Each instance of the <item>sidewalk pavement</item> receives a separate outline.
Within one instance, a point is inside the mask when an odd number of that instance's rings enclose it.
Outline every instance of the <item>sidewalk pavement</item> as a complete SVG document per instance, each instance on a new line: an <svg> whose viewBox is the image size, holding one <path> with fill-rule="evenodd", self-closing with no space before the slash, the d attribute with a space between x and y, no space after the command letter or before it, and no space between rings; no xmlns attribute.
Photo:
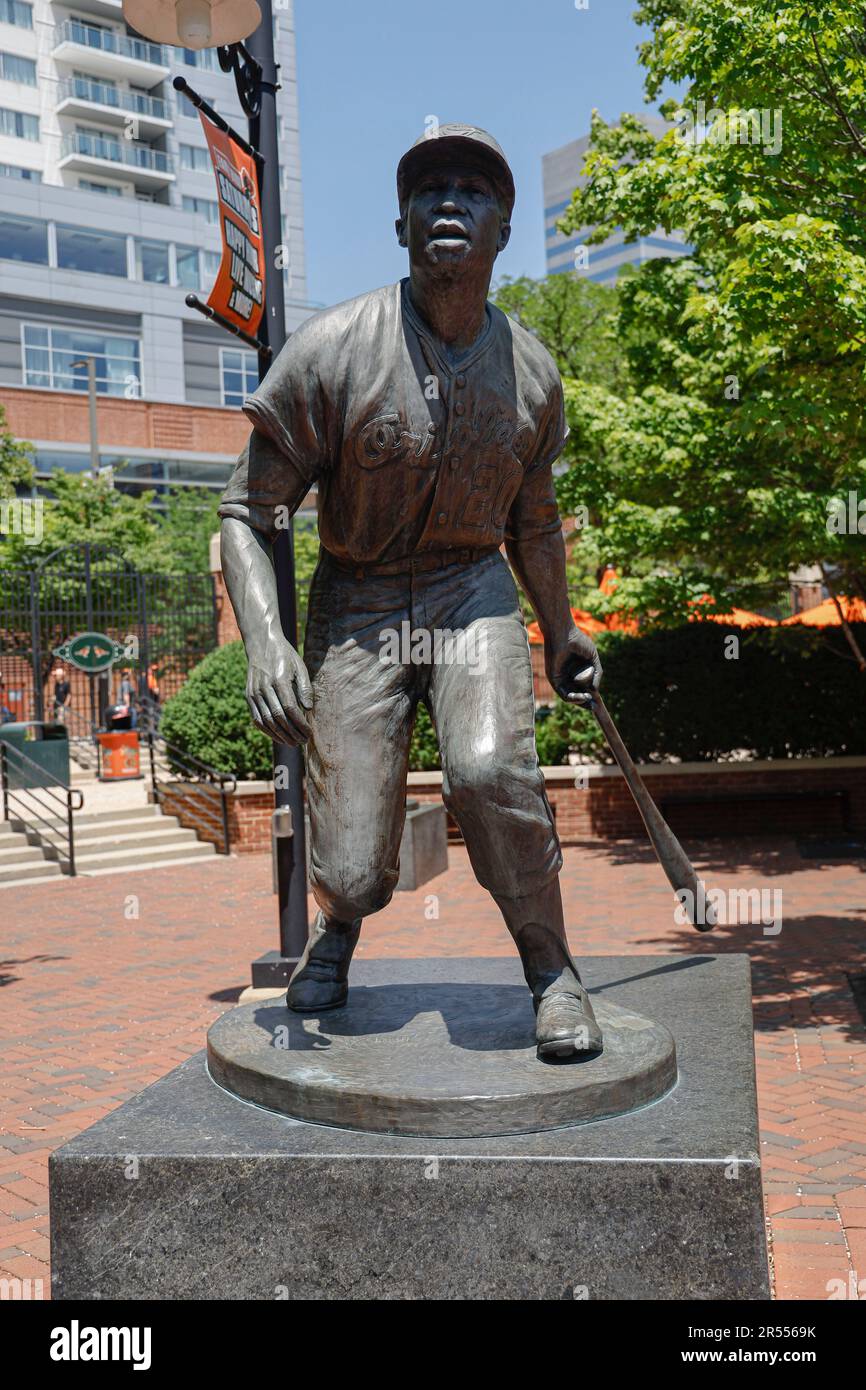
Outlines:
<svg viewBox="0 0 866 1390"><path fill-rule="evenodd" d="M0 1276L42 1280L45 1297L49 1289L47 1158L51 1151L201 1048L210 1022L234 1003L249 980L249 961L277 944L269 858L255 854L208 863L206 894L196 865L97 879L58 880L22 888L4 899L0 1007ZM642 844L590 845L566 849L562 882L571 943L576 954L747 951L752 960L764 1185L776 1296L782 1299L827 1298L829 1290L866 1286L866 1034L848 978L866 974L865 861L829 864L801 858L791 840L687 845L712 885L780 889L785 923L777 936L757 925L721 927L706 937L674 923L671 894L650 851ZM365 922L358 956L511 954L513 948L491 900L474 881L464 848L450 848L450 870L415 893L400 893L386 910Z"/></svg>

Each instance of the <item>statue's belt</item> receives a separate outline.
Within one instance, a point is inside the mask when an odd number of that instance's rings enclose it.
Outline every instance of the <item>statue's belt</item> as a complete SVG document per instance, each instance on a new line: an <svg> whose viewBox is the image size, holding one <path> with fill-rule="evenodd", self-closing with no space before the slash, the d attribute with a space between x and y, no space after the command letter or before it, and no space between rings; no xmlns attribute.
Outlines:
<svg viewBox="0 0 866 1390"><path fill-rule="evenodd" d="M323 551L329 563L339 571L349 574L360 580L368 577L410 575L430 572L457 564L470 565L497 552L500 547L494 545L481 548L455 547L437 551L425 552L380 564L360 564L350 561L339 559L327 551Z"/></svg>

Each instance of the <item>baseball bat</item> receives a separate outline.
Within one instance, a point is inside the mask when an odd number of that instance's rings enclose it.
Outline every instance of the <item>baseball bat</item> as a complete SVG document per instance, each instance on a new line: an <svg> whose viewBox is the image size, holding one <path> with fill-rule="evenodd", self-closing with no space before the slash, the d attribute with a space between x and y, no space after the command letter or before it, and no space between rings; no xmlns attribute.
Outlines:
<svg viewBox="0 0 866 1390"><path fill-rule="evenodd" d="M594 689L590 693L589 707L595 716L632 795L662 868L686 912L691 923L699 931L710 931L717 923L717 914L713 905L707 902L704 889L691 862L647 790L598 691ZM576 680L587 680L594 674L591 667L579 672Z"/></svg>

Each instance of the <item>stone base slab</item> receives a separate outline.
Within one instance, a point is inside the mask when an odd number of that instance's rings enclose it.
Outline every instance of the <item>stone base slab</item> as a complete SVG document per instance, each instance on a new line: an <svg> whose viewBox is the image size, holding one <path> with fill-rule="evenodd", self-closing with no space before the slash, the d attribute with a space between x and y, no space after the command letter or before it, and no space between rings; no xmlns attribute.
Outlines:
<svg viewBox="0 0 866 1390"><path fill-rule="evenodd" d="M587 986L599 997L662 1023L675 1038L680 1081L662 1100L626 1115L552 1131L477 1139L416 1139L339 1129L294 1120L240 1101L214 1084L200 1053L53 1154L50 1166L53 1293L56 1298L400 1300L639 1299L761 1300L769 1297L758 1143L749 970L746 956L672 956L590 957L581 962ZM516 959L361 960L352 975L359 985L411 984L423 976L452 984L518 984L522 978Z"/></svg>

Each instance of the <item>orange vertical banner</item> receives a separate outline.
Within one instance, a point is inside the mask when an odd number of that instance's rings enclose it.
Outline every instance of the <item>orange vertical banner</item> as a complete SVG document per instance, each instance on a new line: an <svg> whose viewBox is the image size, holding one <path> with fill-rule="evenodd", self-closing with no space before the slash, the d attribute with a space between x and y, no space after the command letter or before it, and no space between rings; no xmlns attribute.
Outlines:
<svg viewBox="0 0 866 1390"><path fill-rule="evenodd" d="M258 173L254 159L240 148L231 137L217 128L204 114L199 112L210 152L218 193L222 242L222 259L217 277L207 302L208 306L251 336L256 338L264 307L265 265Z"/></svg>

